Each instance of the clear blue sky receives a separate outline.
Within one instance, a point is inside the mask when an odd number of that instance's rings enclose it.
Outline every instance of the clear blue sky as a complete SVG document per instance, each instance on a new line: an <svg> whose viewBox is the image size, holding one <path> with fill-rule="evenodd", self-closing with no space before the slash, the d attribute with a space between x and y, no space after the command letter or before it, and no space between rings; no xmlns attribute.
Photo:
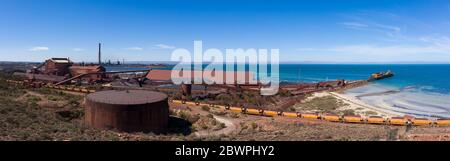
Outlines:
<svg viewBox="0 0 450 161"><path fill-rule="evenodd" d="M103 42L104 59L118 60L123 58L127 60L162 61L169 60L171 51L175 48L192 48L194 40L202 40L204 48L218 48L224 51L227 48L280 48L281 61L364 62L425 61L430 62L450 62L450 2L442 0L339 0L269 1L207 1L167 0L161 1L119 0L1 0L0 5L0 61L42 61L49 57L69 57L76 61L96 61L97 42Z"/></svg>

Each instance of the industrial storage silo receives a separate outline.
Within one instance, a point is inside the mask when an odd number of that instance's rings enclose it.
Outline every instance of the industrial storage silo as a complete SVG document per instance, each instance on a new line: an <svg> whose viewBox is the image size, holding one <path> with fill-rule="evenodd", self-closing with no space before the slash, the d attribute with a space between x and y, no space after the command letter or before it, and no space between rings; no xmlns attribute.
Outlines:
<svg viewBox="0 0 450 161"><path fill-rule="evenodd" d="M140 90L125 90L121 91L117 90L111 90L109 91L103 91L92 93L86 96L85 100L86 104L85 115L85 123L92 127L104 129L116 129L120 131L131 132L152 132L159 133L167 131L169 113L168 110L168 106L167 95L159 92Z"/></svg>

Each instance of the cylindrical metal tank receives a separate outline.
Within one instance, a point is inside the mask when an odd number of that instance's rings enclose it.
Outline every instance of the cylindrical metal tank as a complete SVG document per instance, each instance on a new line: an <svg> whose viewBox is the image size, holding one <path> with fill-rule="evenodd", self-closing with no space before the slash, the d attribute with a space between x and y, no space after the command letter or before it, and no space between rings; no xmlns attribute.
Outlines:
<svg viewBox="0 0 450 161"><path fill-rule="evenodd" d="M85 115L85 123L89 126L104 129L116 129L120 131L131 132L152 132L159 133L167 131L169 113L168 110L168 104L167 95L159 92L140 90L126 90L122 91L116 90L110 90L108 91L103 91L92 93L86 96L85 100L86 104Z"/></svg>

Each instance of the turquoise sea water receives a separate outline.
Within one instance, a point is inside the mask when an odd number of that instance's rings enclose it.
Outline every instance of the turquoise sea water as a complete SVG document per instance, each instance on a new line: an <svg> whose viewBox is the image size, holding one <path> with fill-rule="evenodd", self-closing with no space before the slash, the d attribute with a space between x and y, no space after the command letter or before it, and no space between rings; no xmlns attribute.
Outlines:
<svg viewBox="0 0 450 161"><path fill-rule="evenodd" d="M412 65L408 64L400 64L396 65L392 64L386 65L310 65L288 64L284 64L280 66L280 79L284 81L299 82L297 81L313 82L336 79L356 80L361 79L367 79L371 74L376 72L390 70L394 72L395 76L393 77L377 81L375 83L388 86L400 88L411 88L420 90L426 92L433 92L445 94L450 94L450 65L446 65L416 64Z"/></svg>

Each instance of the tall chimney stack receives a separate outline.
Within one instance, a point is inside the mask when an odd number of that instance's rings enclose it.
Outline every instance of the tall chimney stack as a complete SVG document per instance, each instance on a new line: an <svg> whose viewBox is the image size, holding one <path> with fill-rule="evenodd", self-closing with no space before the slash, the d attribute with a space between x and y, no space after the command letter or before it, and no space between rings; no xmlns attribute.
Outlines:
<svg viewBox="0 0 450 161"><path fill-rule="evenodd" d="M101 43L99 43L98 50L98 64L101 65Z"/></svg>

